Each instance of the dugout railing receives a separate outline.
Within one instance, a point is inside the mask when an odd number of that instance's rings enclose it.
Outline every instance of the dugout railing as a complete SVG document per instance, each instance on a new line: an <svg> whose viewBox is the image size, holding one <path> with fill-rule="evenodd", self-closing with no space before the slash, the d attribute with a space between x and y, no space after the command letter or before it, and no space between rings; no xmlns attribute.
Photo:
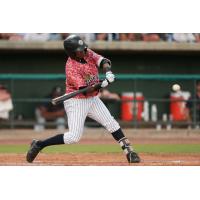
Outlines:
<svg viewBox="0 0 200 200"><path fill-rule="evenodd" d="M147 121L143 120L138 120L136 116L134 120L127 121L121 120L120 113L117 118L121 124L121 125L138 128L141 127L157 127L158 129L162 127L166 127L170 128L177 127L198 127L199 123L199 119L197 116L199 115L197 107L199 103L197 99L193 98L190 100L193 102L194 108L192 111L192 120L180 120L176 121L167 116L167 119L163 119L163 114L170 115L169 111L169 107L163 108L164 103L168 105L171 101L168 95L170 94L171 86L175 83L179 83L183 87L183 91L184 90L190 91L192 98L196 92L196 84L199 79L200 81L200 75L196 74L151 74L116 74L116 81L113 85L109 86L110 90L119 93L128 92L132 92L135 94L138 92L142 92L144 96L144 100L140 100L134 99L131 101L133 104L133 108L136 107L137 103L141 101L144 103L144 101L148 101L149 105L149 120ZM63 74L0 74L0 84L6 85L12 96L14 107L13 111L10 114L10 119L7 121L0 121L1 127L6 126L11 128L20 127L32 127L35 123L34 117L30 118L23 117L20 119L16 114L19 104L21 104L22 110L28 106L44 102L50 101L50 99L47 99L40 95L38 96L34 96L34 92L30 96L22 97L17 94L25 88L19 88L24 82L28 81L32 83L32 85L39 82L43 86L48 87L49 82L55 82L63 85L64 87L65 75ZM150 116L151 112L150 108L152 104L160 105L158 110L158 117L156 121L152 121ZM54 127L54 122L48 123L49 127ZM102 80L105 76L101 74L100 77ZM123 100L120 100L120 106L123 102ZM28 89L33 90L33 87ZM138 112L134 109L133 112ZM166 96L163 95L165 92ZM43 89L37 88L39 90ZM21 82L21 84L17 83ZM32 108L32 112L34 112ZM136 115L136 113L132 114ZM48 83L44 82L47 81Z"/></svg>

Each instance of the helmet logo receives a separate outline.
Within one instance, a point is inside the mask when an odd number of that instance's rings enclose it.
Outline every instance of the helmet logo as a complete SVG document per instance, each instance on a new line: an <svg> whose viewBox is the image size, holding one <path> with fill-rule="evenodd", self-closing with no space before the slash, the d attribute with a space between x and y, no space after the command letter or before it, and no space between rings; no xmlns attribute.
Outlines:
<svg viewBox="0 0 200 200"><path fill-rule="evenodd" d="M79 45L83 45L83 41L81 40L79 40L78 43Z"/></svg>

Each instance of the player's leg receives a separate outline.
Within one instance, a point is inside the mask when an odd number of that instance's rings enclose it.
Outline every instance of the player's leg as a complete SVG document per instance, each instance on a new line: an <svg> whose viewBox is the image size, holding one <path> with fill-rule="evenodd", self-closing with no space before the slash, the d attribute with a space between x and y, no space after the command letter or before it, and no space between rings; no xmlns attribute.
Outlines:
<svg viewBox="0 0 200 200"><path fill-rule="evenodd" d="M67 144L77 143L80 139L82 135L84 127L85 120L89 109L91 104L91 100L89 99L76 99L66 104L65 103L65 108L68 118L68 123L69 131L65 133L64 134L64 143Z"/></svg>
<svg viewBox="0 0 200 200"><path fill-rule="evenodd" d="M64 117L60 117L55 120L57 129L58 131L62 131L62 133L65 129L65 118Z"/></svg>
<svg viewBox="0 0 200 200"><path fill-rule="evenodd" d="M114 139L118 142L125 153L127 158L128 162L133 163L141 162L140 161L140 159L136 152L134 151L129 141L125 136L118 123L110 113L107 108L101 100L97 97L95 97L94 100L93 104L90 108L88 115L88 117L89 117L95 120L105 127L112 135Z"/></svg>
<svg viewBox="0 0 200 200"><path fill-rule="evenodd" d="M33 140L33 141L29 150L26 157L28 162L32 162L40 151L44 148L48 146L63 144L69 144L78 142L80 139L83 131L85 119L86 118L90 102L88 102L85 100L71 99L64 102L65 109L68 117L68 121L69 131L63 134L59 134L44 140Z"/></svg>
<svg viewBox="0 0 200 200"><path fill-rule="evenodd" d="M41 114L41 113L40 109L36 108L35 113L36 120L37 122L34 126L34 130L38 132L43 131L44 131L45 127L46 120L45 119Z"/></svg>

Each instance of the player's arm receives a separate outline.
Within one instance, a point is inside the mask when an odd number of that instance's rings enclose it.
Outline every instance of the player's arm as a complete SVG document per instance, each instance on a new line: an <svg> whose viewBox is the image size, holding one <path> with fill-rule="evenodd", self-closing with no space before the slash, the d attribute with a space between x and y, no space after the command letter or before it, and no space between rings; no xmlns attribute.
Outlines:
<svg viewBox="0 0 200 200"><path fill-rule="evenodd" d="M111 61L105 58L103 58L100 64L100 68L102 68L105 73L106 73L110 71L111 71Z"/></svg>
<svg viewBox="0 0 200 200"><path fill-rule="evenodd" d="M105 73L111 71L111 61L109 59L105 58L104 57L100 55L88 48L87 51L86 58L92 58L92 59L97 67L100 69L104 69L103 70Z"/></svg>
<svg viewBox="0 0 200 200"><path fill-rule="evenodd" d="M87 57L88 57L92 58L95 64L99 69L103 69L103 70L106 74L106 78L102 83L102 88L106 87L109 84L113 82L114 82L115 77L111 70L111 61L109 59L105 58L91 50L92 49L87 49Z"/></svg>
<svg viewBox="0 0 200 200"><path fill-rule="evenodd" d="M111 68L111 61L109 59L103 58L100 64L100 68L101 66L103 70L106 74L106 79L108 82L109 85L111 83L114 82L115 78L115 75L112 73Z"/></svg>

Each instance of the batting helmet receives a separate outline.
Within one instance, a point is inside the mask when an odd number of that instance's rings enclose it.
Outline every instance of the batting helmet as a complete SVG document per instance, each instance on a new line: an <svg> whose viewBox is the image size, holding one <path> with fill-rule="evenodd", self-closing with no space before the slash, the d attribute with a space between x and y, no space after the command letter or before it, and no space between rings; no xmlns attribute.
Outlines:
<svg viewBox="0 0 200 200"><path fill-rule="evenodd" d="M71 35L67 37L64 41L64 48L66 52L70 57L74 57L75 56L75 52L78 51L85 51L83 50L87 49L88 46L87 45L79 36L75 35Z"/></svg>

